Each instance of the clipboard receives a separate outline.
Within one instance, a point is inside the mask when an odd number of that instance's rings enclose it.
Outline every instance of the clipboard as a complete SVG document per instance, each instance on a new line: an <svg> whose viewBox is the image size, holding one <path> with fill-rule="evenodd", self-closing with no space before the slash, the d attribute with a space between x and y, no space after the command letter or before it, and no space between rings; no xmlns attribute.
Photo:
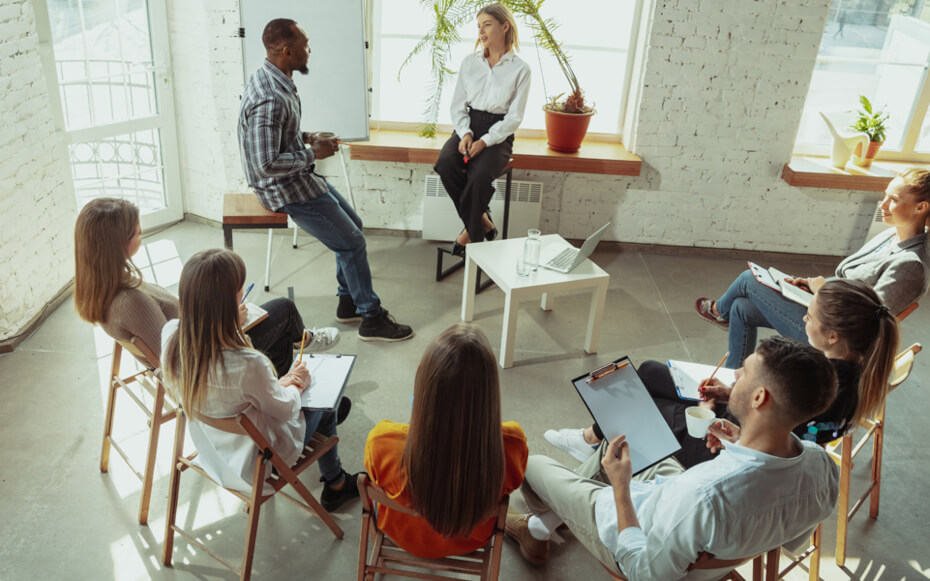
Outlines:
<svg viewBox="0 0 930 581"><path fill-rule="evenodd" d="M344 354L311 354L305 353L303 357L311 378L310 386L301 393L301 405L303 409L327 411L332 411L336 410L347 384L356 359L356 355Z"/></svg>
<svg viewBox="0 0 930 581"><path fill-rule="evenodd" d="M702 381L706 379L717 369L716 378L728 385L732 386L735 382L735 370L711 365L675 360L667 360L668 368L677 392L681 399L698 402L702 400L698 389Z"/></svg>
<svg viewBox="0 0 930 581"><path fill-rule="evenodd" d="M624 356L608 364L576 378L570 381L609 442L622 434L626 435L630 450L633 474L637 474L677 452L682 448L667 424L628 357Z"/></svg>

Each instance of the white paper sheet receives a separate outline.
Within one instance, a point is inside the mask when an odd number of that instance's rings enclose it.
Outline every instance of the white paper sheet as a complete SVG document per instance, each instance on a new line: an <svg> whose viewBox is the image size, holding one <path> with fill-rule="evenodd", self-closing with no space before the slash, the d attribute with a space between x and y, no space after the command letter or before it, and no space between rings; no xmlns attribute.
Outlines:
<svg viewBox="0 0 930 581"><path fill-rule="evenodd" d="M303 360L306 364L311 377L310 386L301 393L301 402L303 408L314 410L334 410L347 384L356 356L343 354L310 354L304 353Z"/></svg>

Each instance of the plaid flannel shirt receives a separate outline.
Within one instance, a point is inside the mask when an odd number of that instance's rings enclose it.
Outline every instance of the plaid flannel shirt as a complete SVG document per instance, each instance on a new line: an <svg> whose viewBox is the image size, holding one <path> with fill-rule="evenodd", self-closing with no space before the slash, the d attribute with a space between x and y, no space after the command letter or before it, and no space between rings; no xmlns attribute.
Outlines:
<svg viewBox="0 0 930 581"><path fill-rule="evenodd" d="M315 157L311 148L305 146L300 128L301 104L294 81L266 60L247 82L241 102L238 130L241 159L248 183L255 191L262 205L270 210L275 211L288 204L316 198L329 191L325 179L314 172Z"/></svg>

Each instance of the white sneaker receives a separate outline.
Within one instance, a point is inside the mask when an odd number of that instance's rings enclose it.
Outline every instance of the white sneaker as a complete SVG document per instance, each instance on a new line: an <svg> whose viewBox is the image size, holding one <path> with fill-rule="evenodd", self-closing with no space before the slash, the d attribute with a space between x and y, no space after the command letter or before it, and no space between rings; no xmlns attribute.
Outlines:
<svg viewBox="0 0 930 581"><path fill-rule="evenodd" d="M322 351L330 348L338 342L339 334L339 329L332 327L324 327L322 328L305 329L305 340L304 349L309 352ZM294 344L296 349L300 349L300 341Z"/></svg>
<svg viewBox="0 0 930 581"><path fill-rule="evenodd" d="M560 429L558 430L547 430L544 434L545 439L551 444L557 448L568 453L579 462L583 462L595 453L596 448L586 442L583 436L584 429Z"/></svg>

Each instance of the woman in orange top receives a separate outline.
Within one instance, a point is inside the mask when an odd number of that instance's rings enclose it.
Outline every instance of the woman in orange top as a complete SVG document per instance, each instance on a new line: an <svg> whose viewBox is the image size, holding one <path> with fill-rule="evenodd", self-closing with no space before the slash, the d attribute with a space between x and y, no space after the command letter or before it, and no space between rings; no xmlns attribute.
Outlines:
<svg viewBox="0 0 930 581"><path fill-rule="evenodd" d="M393 512L382 506L378 506L378 525L383 532L405 551L423 558L436 558L469 553L485 545L491 535L500 498L518 488L523 480L528 454L525 435L518 423L502 423L497 362L487 338L477 326L456 324L446 330L429 344L417 369L410 425L383 420L370 432L366 443L365 466L371 480L397 502L416 511L419 517Z"/></svg>

